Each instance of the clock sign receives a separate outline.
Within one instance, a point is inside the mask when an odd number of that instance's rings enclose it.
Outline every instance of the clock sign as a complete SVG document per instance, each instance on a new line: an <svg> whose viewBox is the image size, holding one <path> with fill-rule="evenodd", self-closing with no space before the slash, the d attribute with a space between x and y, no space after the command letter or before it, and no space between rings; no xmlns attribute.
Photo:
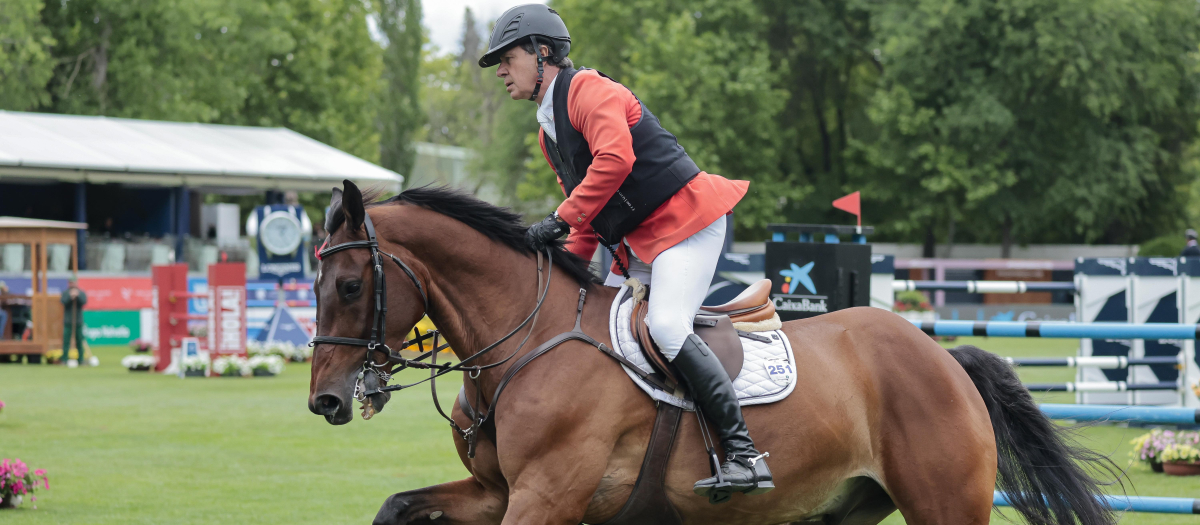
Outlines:
<svg viewBox="0 0 1200 525"><path fill-rule="evenodd" d="M292 214L285 211L275 211L266 215L259 227L261 241L266 251L273 255L288 256L294 254L302 242L302 234L300 220Z"/></svg>
<svg viewBox="0 0 1200 525"><path fill-rule="evenodd" d="M311 224L300 206L278 205L269 205L256 208L247 221L247 234L256 237L258 241L259 273L264 278L274 277L282 280L303 278L304 266L304 258L307 252L303 249Z"/></svg>

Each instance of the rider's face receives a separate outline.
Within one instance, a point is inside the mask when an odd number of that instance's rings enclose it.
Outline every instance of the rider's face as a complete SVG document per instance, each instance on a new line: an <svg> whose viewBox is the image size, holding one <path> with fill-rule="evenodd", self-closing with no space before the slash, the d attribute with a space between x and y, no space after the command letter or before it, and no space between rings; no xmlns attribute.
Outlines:
<svg viewBox="0 0 1200 525"><path fill-rule="evenodd" d="M526 100L532 95L537 79L537 64L536 57L518 46L514 46L502 55L496 75L504 80L506 90L513 100ZM551 76L549 69L553 67L546 64L544 68L544 74L543 89ZM549 54L548 46L542 46L543 54Z"/></svg>

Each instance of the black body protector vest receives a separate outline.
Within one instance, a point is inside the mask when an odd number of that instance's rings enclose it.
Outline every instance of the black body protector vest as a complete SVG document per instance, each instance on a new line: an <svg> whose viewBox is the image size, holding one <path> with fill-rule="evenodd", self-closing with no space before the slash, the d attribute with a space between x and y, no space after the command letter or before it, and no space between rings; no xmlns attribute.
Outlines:
<svg viewBox="0 0 1200 525"><path fill-rule="evenodd" d="M659 121L639 99L641 106L641 118L630 130L635 159L631 172L613 196L592 220L591 225L603 243L610 246L619 243L624 236L635 229L653 212L668 200L701 171L679 144L676 137L662 128ZM581 184L593 160L589 145L582 133L571 124L568 115L568 97L571 80L578 70L565 68L558 73L552 93L546 94L553 97L555 130L557 142L544 133L544 146L568 196ZM569 223L573 218L563 217Z"/></svg>

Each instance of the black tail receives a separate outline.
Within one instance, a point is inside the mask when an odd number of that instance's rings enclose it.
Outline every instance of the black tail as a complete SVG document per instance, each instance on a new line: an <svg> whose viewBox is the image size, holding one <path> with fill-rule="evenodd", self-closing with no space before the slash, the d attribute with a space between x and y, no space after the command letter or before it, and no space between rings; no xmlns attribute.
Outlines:
<svg viewBox="0 0 1200 525"><path fill-rule="evenodd" d="M1101 493L1100 484L1083 466L1110 474L1119 479L1119 468L1106 456L1075 444L1070 429L1056 424L1044 415L1008 363L995 355L968 344L950 350L951 354L967 372L986 404L996 438L998 457L998 489L1007 493L1010 504L1032 525L1104 525L1116 523L1113 513L1105 503L1097 498Z"/></svg>

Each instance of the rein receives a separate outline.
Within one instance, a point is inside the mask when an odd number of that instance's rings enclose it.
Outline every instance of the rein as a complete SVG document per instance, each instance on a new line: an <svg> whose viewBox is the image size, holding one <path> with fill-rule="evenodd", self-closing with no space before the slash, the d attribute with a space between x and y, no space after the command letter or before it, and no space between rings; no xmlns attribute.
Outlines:
<svg viewBox="0 0 1200 525"><path fill-rule="evenodd" d="M554 337L517 361L502 377L488 410L485 415L471 414L472 424L466 429L461 428L443 410L438 399L435 382L438 377L456 371L465 372L475 385L478 407L483 399L478 379L482 371L504 365L519 354L533 333L537 317L549 290L553 272L552 249L546 248L545 286L542 279L543 267L542 253L537 251L538 273L538 300L530 314L508 334L456 364L437 364L436 354L450 345L439 345L440 331L432 330L422 334L414 327L414 339L405 341L398 350L417 345L421 354L411 360L386 345L386 278L383 271L383 256L387 256L407 275L422 298L425 315L430 312L430 302L425 288L412 270L396 256L380 250L375 230L370 215L366 213L364 223L368 239L364 241L351 241L320 249L317 254L318 261L331 254L350 249L369 249L374 270L374 296L375 310L369 339L317 335L309 345L327 344L366 347L366 352L362 368L357 375L353 394L373 416L374 410L369 396L385 392L398 391L430 381L433 400L437 411L468 444L468 456L473 458L478 430L492 417L500 395L512 377L530 361L562 343L572 340L582 340L610 355L616 354L582 331L579 325L587 291L581 288L574 330ZM528 325L530 329L514 352L500 361L486 365L465 366L471 362L495 349ZM407 368L432 370L429 377L407 385L386 385L393 375ZM367 373L374 373L384 386L367 391L365 380ZM384 363L375 363L374 352L386 354ZM430 350L425 350L424 341L433 338ZM427 358L432 358L429 363L422 362ZM364 419L371 416L364 412Z"/></svg>

